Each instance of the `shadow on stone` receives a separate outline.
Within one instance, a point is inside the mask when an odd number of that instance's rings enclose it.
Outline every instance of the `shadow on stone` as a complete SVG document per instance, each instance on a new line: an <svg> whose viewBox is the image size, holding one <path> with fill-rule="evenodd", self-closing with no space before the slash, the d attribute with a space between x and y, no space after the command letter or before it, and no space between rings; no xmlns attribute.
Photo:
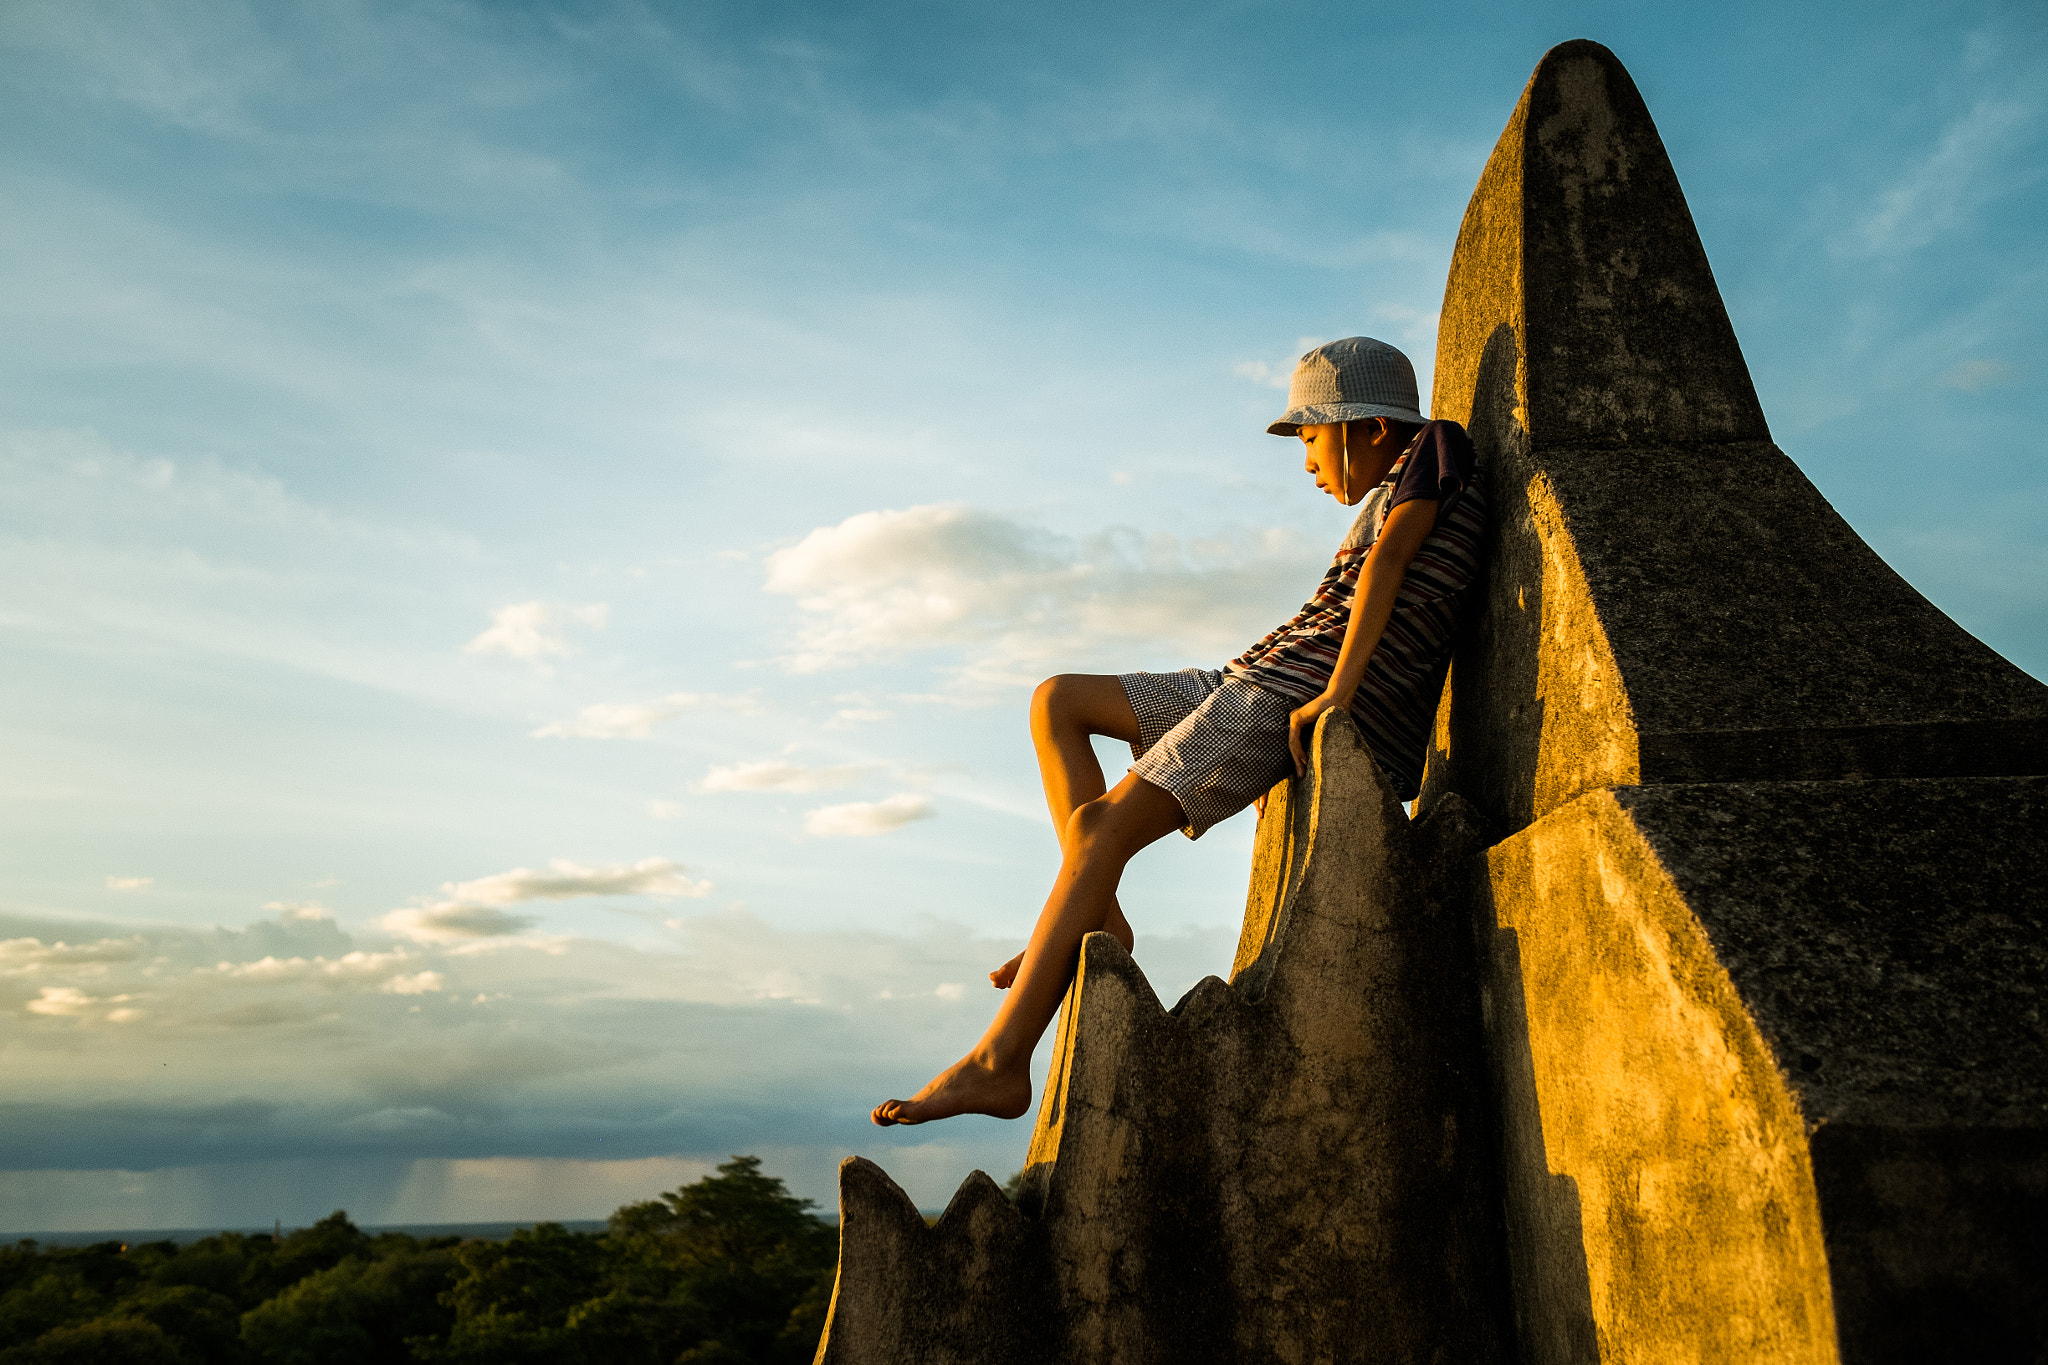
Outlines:
<svg viewBox="0 0 2048 1365"><path fill-rule="evenodd" d="M1824 1126L1814 1137L1816 1179L1830 1243L1830 1267L1840 1311L1843 1358L1873 1365L1974 1365L1997 1361L2041 1361L2048 1336L2048 1292L2039 1275L2048 1264L2048 1149L2037 1133L2007 1129L1887 1129L1844 1124Z"/></svg>
<svg viewBox="0 0 2048 1365"><path fill-rule="evenodd" d="M1591 1299L1577 1182L1570 1176L1551 1172L1546 1155L1522 981L1519 947L1515 932L1495 925L1488 900L1481 900L1488 908L1474 928L1484 954L1481 993L1498 1096L1506 1236L1511 1258L1513 1297L1522 1365L1599 1365L1601 1358Z"/></svg>
<svg viewBox="0 0 2048 1365"><path fill-rule="evenodd" d="M1453 789L1462 791L1488 815L1493 838L1527 821L1535 803L1535 785L1546 700L1538 685L1539 644L1544 624L1544 575L1524 568L1541 562L1542 553L1529 502L1530 469L1527 434L1520 425L1517 377L1520 358L1514 328L1503 321L1490 331L1466 393L1436 392L1437 412L1466 416L1494 512L1480 578L1469 590L1472 600L1439 705L1417 810L1426 812ZM1462 751L1453 759L1454 736L1486 736L1489 751L1483 762Z"/></svg>

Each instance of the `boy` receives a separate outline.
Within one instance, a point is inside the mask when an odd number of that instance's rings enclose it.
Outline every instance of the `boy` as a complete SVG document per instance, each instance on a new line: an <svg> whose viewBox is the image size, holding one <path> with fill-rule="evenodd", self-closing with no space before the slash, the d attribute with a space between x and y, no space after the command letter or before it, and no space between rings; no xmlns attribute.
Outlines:
<svg viewBox="0 0 2048 1365"><path fill-rule="evenodd" d="M1219 671L1190 668L1174 674L1064 675L1047 680L1034 694L1031 721L1046 797L1064 855L1057 880L1024 952L990 975L1008 994L976 1048L907 1100L887 1100L871 1113L877 1125L915 1124L969 1112L1016 1118L1029 1108L1031 1055L1065 995L1085 933L1106 929L1129 950L1135 938L1115 899L1120 876L1132 855L1178 828L1190 838L1262 798L1279 779L1306 771L1305 741L1322 713L1346 706L1400 799L1413 798L1465 588L1476 575L1486 509L1469 436L1457 423L1422 419L1412 365L1399 349L1355 336L1321 346L1302 357L1291 380L1288 412L1267 431L1301 439L1315 484L1346 506L1365 504L1315 594L1299 614ZM1136 762L1110 792L1089 742L1096 733L1130 742Z"/></svg>

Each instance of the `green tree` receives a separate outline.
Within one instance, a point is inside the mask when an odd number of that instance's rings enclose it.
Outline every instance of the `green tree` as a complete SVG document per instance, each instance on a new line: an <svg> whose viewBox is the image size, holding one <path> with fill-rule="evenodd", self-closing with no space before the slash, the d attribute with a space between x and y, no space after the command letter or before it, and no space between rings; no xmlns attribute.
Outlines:
<svg viewBox="0 0 2048 1365"><path fill-rule="evenodd" d="M200 1239L174 1251L168 1258L155 1254L156 1243L148 1247L147 1273L150 1283L166 1287L191 1286L211 1291L235 1303L238 1311L255 1306L263 1299L246 1297L250 1287L268 1278L267 1273L251 1274L252 1264L270 1260L277 1246L269 1236L248 1236L237 1233L224 1233Z"/></svg>
<svg viewBox="0 0 2048 1365"><path fill-rule="evenodd" d="M0 1251L0 1365L401 1365L413 1361L476 1365L803 1365L811 1359L829 1302L836 1243L834 1232L751 1157L734 1157L712 1177L617 1211L601 1236L545 1223L500 1242L421 1241L398 1233L369 1238L340 1211L283 1239L225 1233L180 1248L170 1242L43 1249L28 1241Z"/></svg>
<svg viewBox="0 0 2048 1365"><path fill-rule="evenodd" d="M702 1352L718 1345L750 1361L809 1360L821 1329L837 1250L837 1233L814 1216L812 1201L790 1196L781 1180L763 1174L756 1156L736 1156L711 1176L654 1200L622 1207L610 1219L609 1234L639 1270L669 1282L669 1297L699 1338L684 1344Z"/></svg>
<svg viewBox="0 0 2048 1365"><path fill-rule="evenodd" d="M191 1361L219 1365L244 1359L239 1344L239 1316L235 1303L219 1293L191 1285L171 1286L144 1284L120 1301L115 1309L120 1315L153 1324Z"/></svg>
<svg viewBox="0 0 2048 1365"><path fill-rule="evenodd" d="M368 1257L372 1243L349 1219L345 1212L338 1210L309 1227L289 1233L268 1255L258 1254L247 1259L239 1286L244 1307L254 1307L309 1275L330 1268L351 1257Z"/></svg>
<svg viewBox="0 0 2048 1365"><path fill-rule="evenodd" d="M374 1260L354 1256L307 1276L241 1317L240 1339L257 1360L285 1365L398 1365L414 1359L407 1340L443 1336L453 1322L455 1313L441 1302L455 1265L455 1253L445 1248L421 1249L407 1237L405 1246L379 1246L385 1254Z"/></svg>
<svg viewBox="0 0 2048 1365"><path fill-rule="evenodd" d="M28 1343L12 1346L0 1352L0 1365L193 1365L193 1359L185 1355L157 1325L144 1320L127 1317L108 1317L52 1329Z"/></svg>
<svg viewBox="0 0 2048 1365"><path fill-rule="evenodd" d="M30 1243L15 1250L26 1251L26 1260L17 1258L7 1268L11 1285L0 1297L0 1348L26 1344L59 1327L75 1325L101 1315L141 1279L139 1270L125 1259L122 1243L108 1242L85 1247L29 1250Z"/></svg>
<svg viewBox="0 0 2048 1365"><path fill-rule="evenodd" d="M750 1155L720 1165L717 1174L652 1200L619 1208L602 1237L584 1237L544 1225L502 1244L464 1246L457 1254L461 1269L449 1297L457 1323L445 1343L415 1343L421 1359L473 1364L532 1361L618 1365L730 1365L801 1365L812 1357L829 1298L837 1235Z"/></svg>
<svg viewBox="0 0 2048 1365"><path fill-rule="evenodd" d="M456 1315L453 1330L445 1342L415 1342L415 1354L424 1361L491 1362L557 1361L572 1365L587 1358L570 1322L577 1309L605 1296L612 1259L602 1237L569 1231L558 1224L546 1223L519 1230L503 1243L471 1242L456 1250L456 1282L443 1298Z"/></svg>

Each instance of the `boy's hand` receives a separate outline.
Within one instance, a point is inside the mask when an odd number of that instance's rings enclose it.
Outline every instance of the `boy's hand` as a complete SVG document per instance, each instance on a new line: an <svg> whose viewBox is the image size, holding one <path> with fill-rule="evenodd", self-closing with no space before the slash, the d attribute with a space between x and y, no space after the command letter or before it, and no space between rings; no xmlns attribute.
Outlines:
<svg viewBox="0 0 2048 1365"><path fill-rule="evenodd" d="M1305 776L1307 769L1306 743L1305 734L1311 734L1318 718L1327 711L1340 708L1343 703L1326 692L1291 712L1289 720L1289 745L1297 776Z"/></svg>

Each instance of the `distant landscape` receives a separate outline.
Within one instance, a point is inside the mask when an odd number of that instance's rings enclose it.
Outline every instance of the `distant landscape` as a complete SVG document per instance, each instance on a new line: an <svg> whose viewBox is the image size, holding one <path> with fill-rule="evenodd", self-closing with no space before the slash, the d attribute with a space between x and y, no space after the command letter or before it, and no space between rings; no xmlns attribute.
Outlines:
<svg viewBox="0 0 2048 1365"><path fill-rule="evenodd" d="M836 1258L836 1230L750 1156L738 1156L701 1181L617 1210L599 1232L543 1222L499 1240L362 1231L342 1211L285 1235L224 1232L194 1239L50 1247L26 1240L0 1250L0 1365L196 1365L217 1362L288 1365L382 1365L386 1362L555 1362L564 1365L778 1365L810 1361L825 1322Z"/></svg>

